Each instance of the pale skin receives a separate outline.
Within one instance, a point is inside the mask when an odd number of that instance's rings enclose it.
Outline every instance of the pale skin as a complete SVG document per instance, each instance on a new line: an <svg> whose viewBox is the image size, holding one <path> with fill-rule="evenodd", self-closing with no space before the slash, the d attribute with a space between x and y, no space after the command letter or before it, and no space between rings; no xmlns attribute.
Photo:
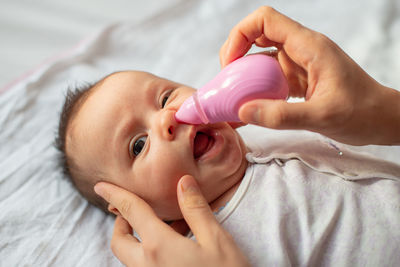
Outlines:
<svg viewBox="0 0 400 267"><path fill-rule="evenodd" d="M149 205L137 196L123 189L107 183L100 183L95 186L96 192L120 211L121 215L116 218L111 245L112 250L121 262L128 266L164 266L169 267L204 266L217 267L221 266L238 267L250 266L246 258L238 248L230 235L218 224L206 200L201 193L194 178L187 175L181 178L177 187L177 194L181 210L185 220L196 237L197 242L180 235L159 219ZM141 244L132 234L132 227L139 234L142 240Z"/></svg>
<svg viewBox="0 0 400 267"><path fill-rule="evenodd" d="M243 105L240 110L239 115L242 121L276 129L304 129L318 132L342 142L355 145L376 144L400 144L400 93L377 82L367 74L334 43L326 37L303 26L269 7L261 7L243 20L233 28L227 40L220 50L220 58L222 67L245 54L253 44L261 47L276 46L279 50L277 57L290 84L290 96L305 97L305 103L287 103L283 101L256 100ZM199 242L194 245L166 226L155 227L146 227L143 218L155 225L160 223L148 205L135 196L109 184L101 183L96 186L96 191L116 207L120 209L126 207L121 217L116 220L112 243L113 251L121 261L128 265L153 266L248 266L247 261L226 232L216 222L206 201L203 200L199 190L190 190L190 195L179 185L187 181L195 183L191 176L183 176L178 184L177 193L179 204L183 215ZM131 227L140 230L140 234L146 237L140 245L130 234ZM167 246L174 243L173 247Z"/></svg>
<svg viewBox="0 0 400 267"><path fill-rule="evenodd" d="M68 129L66 143L67 153L72 156L79 169L95 174L100 172L102 177L93 177L99 181L106 181L124 188L140 197L147 202L161 219L170 221L182 218L176 195L176 187L179 180L185 173L195 177L209 204L216 208L224 205L230 198L243 177L247 164L244 156L247 150L240 136L228 123L220 123L204 125L179 124L175 119L175 113L186 98L193 94L195 89L158 77L149 73L136 71L126 71L112 74L97 86L82 106ZM198 136L199 132L206 134L213 140L208 144L209 149L199 157L195 156L195 150L199 148ZM118 213L115 208L109 207L110 212Z"/></svg>
<svg viewBox="0 0 400 267"><path fill-rule="evenodd" d="M249 49L253 43L260 47L276 46L279 50L277 58L289 82L290 96L305 98L306 102L298 103L289 103L277 100L257 100L246 103L240 108L239 116L243 122L250 123L277 129L301 129L317 132L343 143L354 145L366 145L370 144L385 145L400 144L400 92L380 84L371 77L332 41L322 34L311 30L283 15L269 7L261 7L244 19L232 29L228 38L220 50L220 60L223 67L235 59L244 55Z"/></svg>

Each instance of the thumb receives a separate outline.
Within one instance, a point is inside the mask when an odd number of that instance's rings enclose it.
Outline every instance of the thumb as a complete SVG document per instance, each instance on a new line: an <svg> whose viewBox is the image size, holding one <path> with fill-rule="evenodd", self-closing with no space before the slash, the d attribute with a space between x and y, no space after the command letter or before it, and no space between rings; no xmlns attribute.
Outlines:
<svg viewBox="0 0 400 267"><path fill-rule="evenodd" d="M184 218L193 233L200 244L204 244L206 243L211 244L215 243L215 233L223 229L221 227L215 218L208 203L202 194L194 178L189 175L185 175L179 180L177 188L177 192L179 205Z"/></svg>
<svg viewBox="0 0 400 267"><path fill-rule="evenodd" d="M259 100L250 101L242 105L239 110L239 118L244 122L274 129L310 129L315 119L317 113L313 112L314 106L308 102L294 103L288 103L283 100L278 100L263 99Z"/></svg>

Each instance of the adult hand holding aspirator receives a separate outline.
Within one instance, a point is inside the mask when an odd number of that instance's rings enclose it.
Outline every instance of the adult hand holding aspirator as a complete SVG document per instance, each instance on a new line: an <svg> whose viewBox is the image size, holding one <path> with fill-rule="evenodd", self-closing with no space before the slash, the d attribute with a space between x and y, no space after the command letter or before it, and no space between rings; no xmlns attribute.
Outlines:
<svg viewBox="0 0 400 267"><path fill-rule="evenodd" d="M304 129L320 133L338 141L354 145L381 144L400 144L400 92L382 85L373 79L342 50L332 41L320 33L311 30L283 15L270 7L261 7L244 19L231 30L228 38L220 50L220 59L222 67L245 54L249 50L253 43L261 47L276 46L279 50L277 58L288 81L290 90L289 96L296 97L304 97L306 101L299 103L288 103L283 100L270 100L266 99L250 101L242 105L239 111L239 117L244 122L277 129Z"/></svg>

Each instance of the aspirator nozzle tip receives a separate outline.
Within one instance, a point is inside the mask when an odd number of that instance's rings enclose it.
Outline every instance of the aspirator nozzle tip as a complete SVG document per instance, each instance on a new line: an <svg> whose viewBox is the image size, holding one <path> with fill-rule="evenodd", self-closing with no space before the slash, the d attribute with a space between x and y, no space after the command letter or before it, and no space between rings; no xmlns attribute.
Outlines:
<svg viewBox="0 0 400 267"><path fill-rule="evenodd" d="M175 118L178 122L192 124L200 124L204 123L201 119L198 113L195 102L193 96L187 98L176 113Z"/></svg>

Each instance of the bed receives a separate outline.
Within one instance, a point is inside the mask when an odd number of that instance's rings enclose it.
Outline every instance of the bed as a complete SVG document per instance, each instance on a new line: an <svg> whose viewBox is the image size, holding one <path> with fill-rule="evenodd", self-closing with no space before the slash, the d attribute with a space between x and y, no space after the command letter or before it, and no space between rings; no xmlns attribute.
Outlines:
<svg viewBox="0 0 400 267"><path fill-rule="evenodd" d="M5 0L0 11L0 34L1 38L0 61L0 212L0 266L120 266L119 261L113 256L109 247L113 224L113 217L107 215L87 203L63 176L57 162L57 153L53 144L60 110L66 89L87 82L93 82L111 72L127 69L144 70L197 88L203 85L219 71L219 49L233 26L241 19L261 5L270 5L307 26L324 33L336 42L370 74L381 83L394 88L400 88L400 1L394 0L318 1L314 0L226 1L211 0L137 1L53 1L47 0L34 2ZM301 131L276 131L247 126L239 130L247 142L256 142L254 136L267 135L273 140L290 140L294 135L298 138L309 133ZM365 146L353 148L395 162L400 163L400 147Z"/></svg>

